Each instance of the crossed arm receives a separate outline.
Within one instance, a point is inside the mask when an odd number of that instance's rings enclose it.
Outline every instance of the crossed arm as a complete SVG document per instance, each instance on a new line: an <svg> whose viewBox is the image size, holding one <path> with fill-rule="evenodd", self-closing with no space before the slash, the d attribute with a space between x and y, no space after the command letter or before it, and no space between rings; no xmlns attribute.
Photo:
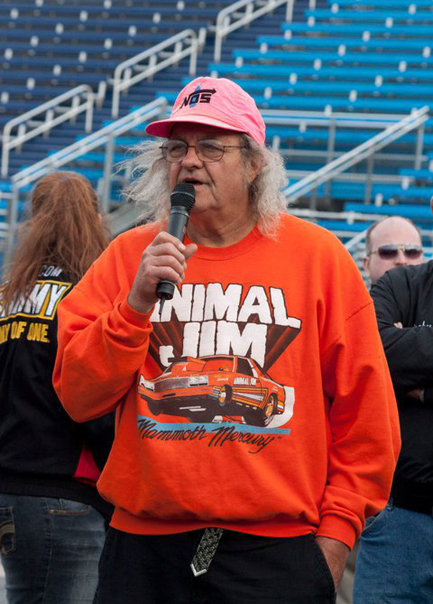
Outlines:
<svg viewBox="0 0 433 604"><path fill-rule="evenodd" d="M433 404L433 328L428 325L418 326L414 325L414 293L410 292L403 272L392 271L393 275L385 274L373 288L371 294L373 298L380 332L392 378L394 387L397 393L428 404Z"/></svg>

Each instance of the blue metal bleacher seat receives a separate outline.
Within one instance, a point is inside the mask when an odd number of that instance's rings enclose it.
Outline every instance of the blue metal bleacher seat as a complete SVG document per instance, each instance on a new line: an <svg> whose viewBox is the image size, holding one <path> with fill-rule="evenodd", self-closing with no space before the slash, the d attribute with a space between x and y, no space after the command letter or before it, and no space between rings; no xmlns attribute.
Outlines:
<svg viewBox="0 0 433 604"><path fill-rule="evenodd" d="M408 11L411 6L416 8L432 8L432 4L431 0L415 0L380 0L380 4L377 0L328 0L328 4L340 6L350 6L352 7L358 5L361 7L371 7L376 8L379 4L381 8L383 7L402 10L405 6Z"/></svg>
<svg viewBox="0 0 433 604"><path fill-rule="evenodd" d="M368 214L391 215L398 215L416 220L427 220L431 223L431 212L429 204L407 204L403 203L395 204L385 204L381 205L360 203L358 202L348 202L344 204L344 211L349 211Z"/></svg>
<svg viewBox="0 0 433 604"><path fill-rule="evenodd" d="M329 94L330 98L339 94L343 94L347 95L351 90L355 90L359 95L376 95L380 93L382 95L392 95L397 98L403 96L413 97L414 96L432 98L433 94L431 85L427 85L408 83L404 84L400 83L376 85L373 81L369 82L354 82L350 88L348 82L331 80L318 80L313 82L309 80L298 80L292 83L286 80L248 79L243 79L231 78L235 81L251 94L263 94L267 90L267 96L272 96L276 93L289 94L287 93L307 92L311 94L318 95Z"/></svg>
<svg viewBox="0 0 433 604"><path fill-rule="evenodd" d="M335 35L340 36L344 27L344 36L357 35L362 35L365 31L372 35L378 35L409 36L413 38L420 37L426 38L433 33L433 25L423 24L418 24L415 29L411 23L404 24L391 22L387 25L384 23L371 22L361 23L334 23L320 22L310 23L288 22L280 24L283 31L299 32L303 34L310 32L323 33L329 36Z"/></svg>
<svg viewBox="0 0 433 604"><path fill-rule="evenodd" d="M400 168L399 173L403 176L407 176L418 181L433 181L433 170L426 168Z"/></svg>
<svg viewBox="0 0 433 604"><path fill-rule="evenodd" d="M408 65L418 65L421 63L431 67L433 64L433 56L421 56L413 54L407 54L402 51L398 53L373 52L368 52L356 53L350 52L339 54L338 50L332 52L328 51L320 52L320 54L313 50L309 51L299 51L291 53L286 50L272 50L246 49L241 49L233 51L233 57L235 58L266 61L268 64L272 61L277 61L295 64L298 63L312 63L317 60L323 62L349 64L358 64L377 65L381 64L390 65L397 65L403 61Z"/></svg>
<svg viewBox="0 0 433 604"><path fill-rule="evenodd" d="M353 10L354 3L352 3L352 10L341 10L335 11L331 9L313 9L305 11L306 17L311 17L325 19L372 22L377 21L385 21L391 18L395 22L406 22L410 21L414 23L418 23L422 22L433 23L433 11L421 10L413 14L409 12L408 8L404 9L394 9L391 14L388 9L384 10L376 9L378 2L372 10Z"/></svg>
<svg viewBox="0 0 433 604"><path fill-rule="evenodd" d="M380 66L374 67L363 67L357 66L355 71L352 67L341 66L305 65L279 64L253 64L249 63L238 66L233 63L210 63L208 67L210 72L218 73L221 77L225 75L236 77L243 74L247 78L260 78L265 75L269 79L283 77L289 78L292 73L299 79L306 78L313 78L317 80L324 78L340 79L344 81L373 80L380 75L384 81L388 80L401 82L412 81L433 81L433 74L430 70L409 68L404 71L400 71L398 65L387 67Z"/></svg>
<svg viewBox="0 0 433 604"><path fill-rule="evenodd" d="M375 53L380 49L396 49L407 52L422 52L427 48L431 48L433 45L432 37L411 39L407 38L380 38L376 37L367 39L345 37L312 36L300 35L287 38L283 35L262 35L257 37L257 43L273 47L301 47L318 49L319 48L336 48L343 47L351 49L356 48L360 48L368 50L372 47Z"/></svg>

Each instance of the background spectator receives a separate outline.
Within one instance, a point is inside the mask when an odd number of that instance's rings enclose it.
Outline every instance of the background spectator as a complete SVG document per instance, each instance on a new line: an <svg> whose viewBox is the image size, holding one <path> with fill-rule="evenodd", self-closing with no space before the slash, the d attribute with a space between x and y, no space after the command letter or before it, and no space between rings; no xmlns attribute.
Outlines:
<svg viewBox="0 0 433 604"><path fill-rule="evenodd" d="M402 436L402 448L395 473L390 501L381 513L368 519L366 527L361 537L355 577L355 604L375 604L381 602L401 602L407 604L427 604L433 601L433 588L431 578L431 566L433 534L432 518L433 500L432 428L433 422L433 314L432 309L433 261L419 266L404 266L385 273L373 287L371 292L375 305L379 328L397 396Z"/></svg>
<svg viewBox="0 0 433 604"><path fill-rule="evenodd" d="M399 216L392 216L372 224L367 231L365 240L366 250L366 255L364 259L364 267L373 285L387 270L400 266L421 264L424 260L421 235L417 226L409 219Z"/></svg>
<svg viewBox="0 0 433 604"><path fill-rule="evenodd" d="M98 563L105 536L105 522L111 515L111 506L98 495L95 485L110 449L113 436L113 416L108 416L93 422L78 424L71 420L62 407L52 386L52 373L57 347L57 306L108 244L108 234L99 213L97 196L86 178L72 172L58 172L46 176L37 183L32 194L30 219L23 225L20 242L1 293L0 320L0 494L1 555L6 577L7 598L10 604L30 604L43 601L66 604L92 604L95 595Z"/></svg>

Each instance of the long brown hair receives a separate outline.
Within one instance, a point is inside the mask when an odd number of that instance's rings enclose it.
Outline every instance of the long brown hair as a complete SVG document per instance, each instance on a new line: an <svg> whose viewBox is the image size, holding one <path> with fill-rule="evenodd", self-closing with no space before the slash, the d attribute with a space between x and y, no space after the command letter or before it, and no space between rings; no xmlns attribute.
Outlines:
<svg viewBox="0 0 433 604"><path fill-rule="evenodd" d="M39 180L33 190L31 200L31 216L20 228L19 244L14 254L5 284L2 288L2 299L6 308L15 300L28 294L44 265L60 267L74 283L79 281L91 264L109 244L109 233L100 216L97 195L88 179L75 172L59 171L48 175Z"/></svg>

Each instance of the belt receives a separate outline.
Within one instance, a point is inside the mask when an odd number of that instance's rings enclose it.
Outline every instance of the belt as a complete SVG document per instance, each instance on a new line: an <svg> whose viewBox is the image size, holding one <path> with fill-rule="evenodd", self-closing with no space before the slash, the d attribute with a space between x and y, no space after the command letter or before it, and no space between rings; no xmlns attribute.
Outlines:
<svg viewBox="0 0 433 604"><path fill-rule="evenodd" d="M395 506L403 508L412 511L428 515L433 515L433 504L423 499L405 496L399 495L392 495L392 501Z"/></svg>

